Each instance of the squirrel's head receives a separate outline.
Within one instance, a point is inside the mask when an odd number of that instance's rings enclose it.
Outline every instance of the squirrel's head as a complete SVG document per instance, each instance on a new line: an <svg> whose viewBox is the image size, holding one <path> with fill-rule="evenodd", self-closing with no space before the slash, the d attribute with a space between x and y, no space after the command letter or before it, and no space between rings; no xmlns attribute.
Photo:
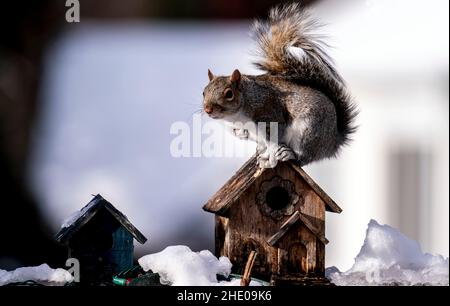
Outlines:
<svg viewBox="0 0 450 306"><path fill-rule="evenodd" d="M240 110L241 102L241 96L239 91L241 80L241 73L236 68L230 77L220 76L214 76L212 72L208 70L209 83L205 88L203 94L204 97L203 104L204 111L212 118L216 119L220 119L230 115L236 114Z"/></svg>

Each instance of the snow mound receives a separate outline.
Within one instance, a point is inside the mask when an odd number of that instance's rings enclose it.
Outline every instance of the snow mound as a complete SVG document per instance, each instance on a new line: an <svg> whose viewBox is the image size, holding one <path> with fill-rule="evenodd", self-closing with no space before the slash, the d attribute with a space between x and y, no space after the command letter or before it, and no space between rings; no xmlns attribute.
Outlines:
<svg viewBox="0 0 450 306"><path fill-rule="evenodd" d="M217 278L217 274L228 277L231 271L232 264L227 257L220 257L218 260L210 251L206 250L198 252L194 252L186 246L179 245L166 247L163 251L141 257L138 261L140 265L145 271L151 270L160 274L160 280L162 284L169 284L175 286L208 286L223 285L238 286L241 280L237 279L228 282L218 282ZM251 285L257 285L252 280Z"/></svg>
<svg viewBox="0 0 450 306"><path fill-rule="evenodd" d="M396 229L388 225L380 225L374 220L370 220L363 245L358 255L352 268L345 272L341 272L335 267L328 268L326 272L328 278L336 285L449 285L449 259L439 255L423 254L418 242L408 238Z"/></svg>
<svg viewBox="0 0 450 306"><path fill-rule="evenodd" d="M6 271L0 269L0 286L2 286L11 283L19 282L23 282L31 280L46 285L51 285L60 286L64 284L73 280L73 276L69 272L65 270L60 268L54 269L50 268L47 264L41 264L43 265L32 267L22 267L17 269L13 271Z"/></svg>

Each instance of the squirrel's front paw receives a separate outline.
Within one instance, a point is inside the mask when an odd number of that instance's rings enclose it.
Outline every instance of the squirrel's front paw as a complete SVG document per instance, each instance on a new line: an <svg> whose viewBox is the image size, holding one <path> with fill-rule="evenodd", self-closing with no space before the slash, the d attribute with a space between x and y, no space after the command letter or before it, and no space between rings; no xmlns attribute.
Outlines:
<svg viewBox="0 0 450 306"><path fill-rule="evenodd" d="M260 168L273 168L277 165L278 161L286 161L296 159L295 152L291 148L284 144L282 144L277 147L275 146L271 147L272 150L267 149L262 152L258 152L257 161Z"/></svg>
<svg viewBox="0 0 450 306"><path fill-rule="evenodd" d="M286 161L296 159L296 156L294 152L291 148L284 144L281 144L275 152L275 159L278 161Z"/></svg>
<svg viewBox="0 0 450 306"><path fill-rule="evenodd" d="M257 154L260 155L267 154L268 157L267 146L265 144L259 143L258 142L256 149Z"/></svg>
<svg viewBox="0 0 450 306"><path fill-rule="evenodd" d="M273 155L269 154L269 152L265 151L264 153L260 154L258 154L257 159L258 166L261 168L273 168L276 166L277 162Z"/></svg>
<svg viewBox="0 0 450 306"><path fill-rule="evenodd" d="M258 161L258 166L263 169L266 168L273 168L277 165L273 163L268 159L261 159L259 160Z"/></svg>
<svg viewBox="0 0 450 306"><path fill-rule="evenodd" d="M241 139L243 139L247 140L249 138L249 134L248 130L244 129L241 129L233 128L233 134L237 137Z"/></svg>

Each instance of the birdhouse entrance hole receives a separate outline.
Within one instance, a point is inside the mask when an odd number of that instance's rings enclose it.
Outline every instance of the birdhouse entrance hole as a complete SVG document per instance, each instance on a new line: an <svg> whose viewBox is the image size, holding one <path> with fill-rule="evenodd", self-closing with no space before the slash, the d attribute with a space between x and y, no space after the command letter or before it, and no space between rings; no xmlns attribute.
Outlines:
<svg viewBox="0 0 450 306"><path fill-rule="evenodd" d="M301 197L295 192L295 184L291 181L283 178L277 175L276 175L271 178L262 182L259 187L259 191L256 196L256 202L264 215L277 219L281 219L285 216L290 216L294 212L294 208Z"/></svg>
<svg viewBox="0 0 450 306"><path fill-rule="evenodd" d="M285 208L289 203L290 198L289 196L289 192L284 188L279 186L275 186L268 190L266 194L266 202L269 207L274 210L279 210Z"/></svg>

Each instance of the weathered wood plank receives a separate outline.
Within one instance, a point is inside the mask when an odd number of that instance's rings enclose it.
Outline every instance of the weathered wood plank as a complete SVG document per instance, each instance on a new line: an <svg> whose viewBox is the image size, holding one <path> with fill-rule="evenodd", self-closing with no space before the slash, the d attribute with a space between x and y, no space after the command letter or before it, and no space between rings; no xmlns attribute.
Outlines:
<svg viewBox="0 0 450 306"><path fill-rule="evenodd" d="M323 233L320 232L304 215L297 211L292 215L291 215L281 227L279 231L278 231L267 240L267 243L272 246L275 246L276 244L290 229L298 220L301 220L305 226L325 244L329 242L326 238Z"/></svg>
<svg viewBox="0 0 450 306"><path fill-rule="evenodd" d="M228 219L224 217L218 216L216 214L215 219L215 255L219 257L220 256L229 256L228 253L228 232L229 234L228 225Z"/></svg>
<svg viewBox="0 0 450 306"><path fill-rule="evenodd" d="M267 242L269 245L273 246L278 242L280 238L284 236L289 229L298 221L300 217L300 213L296 210L295 213L291 215L281 227L279 231L269 238Z"/></svg>
<svg viewBox="0 0 450 306"><path fill-rule="evenodd" d="M300 214L299 215L299 219L319 238L324 244L328 244L330 242L325 238L324 234L319 231L304 215Z"/></svg>
<svg viewBox="0 0 450 306"><path fill-rule="evenodd" d="M247 161L235 174L232 178L230 178L203 207L204 210L210 212L215 213L223 216L229 208L252 183L267 170L259 168L256 161L256 155L255 155ZM326 204L329 211L339 213L343 211L314 181L306 172L293 161L290 161L283 164L289 164L310 186L323 200Z"/></svg>
<svg viewBox="0 0 450 306"><path fill-rule="evenodd" d="M325 275L325 245L321 243L317 242L319 243L316 243L316 257L317 259L315 271L314 271L316 275L323 276Z"/></svg>
<svg viewBox="0 0 450 306"><path fill-rule="evenodd" d="M256 251L251 251L246 264L243 275L241 279L240 285L243 286L247 286L250 284L251 278L251 274L255 260L255 259L257 255Z"/></svg>

